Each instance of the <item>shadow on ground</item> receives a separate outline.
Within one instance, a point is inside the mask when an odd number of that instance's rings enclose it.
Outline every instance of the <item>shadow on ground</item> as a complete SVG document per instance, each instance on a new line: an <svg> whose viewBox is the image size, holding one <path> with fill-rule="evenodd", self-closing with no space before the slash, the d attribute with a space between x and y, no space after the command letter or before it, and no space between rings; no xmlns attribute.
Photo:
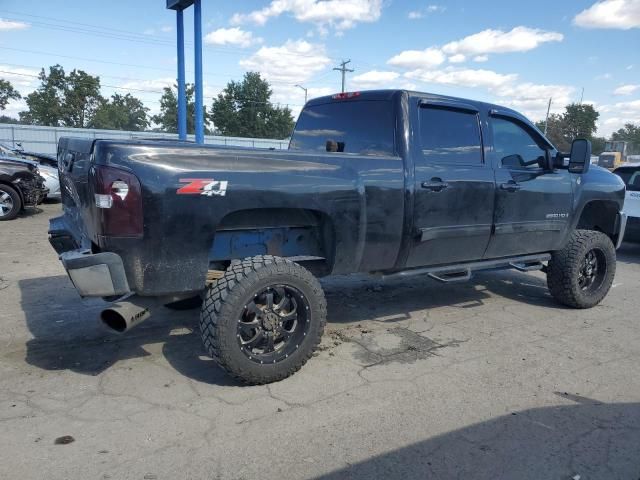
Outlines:
<svg viewBox="0 0 640 480"><path fill-rule="evenodd" d="M563 480L579 479L586 480L640 480L640 403L604 404L582 397L557 393L563 397L575 401L577 405L532 409L496 418L492 420L421 441L320 477L324 480L365 479L381 478L388 479L460 479L489 480L507 479L528 480L552 479Z"/></svg>
<svg viewBox="0 0 640 480"><path fill-rule="evenodd" d="M159 306L151 319L125 335L117 335L106 330L97 319L100 311L108 304L98 299L81 301L66 275L20 280L21 305L26 317L28 327L34 338L27 343L26 362L44 370L68 370L87 375L97 375L110 367L120 360L145 357L151 355L145 347L154 344L162 344L162 352L169 363L182 374L201 382L226 385L235 383L205 355L200 339L197 310L178 312ZM369 277L334 277L323 281L327 293L330 323L345 324L361 322L372 319L392 323L409 318L411 312L448 305L463 309L469 309L483 305L492 293L530 304L558 308L549 296L543 278L513 272L481 274L471 283L455 285L443 285L422 277L381 282Z"/></svg>
<svg viewBox="0 0 640 480"><path fill-rule="evenodd" d="M640 264L640 242L624 242L620 248L617 252L617 256L618 260L627 263L631 263Z"/></svg>

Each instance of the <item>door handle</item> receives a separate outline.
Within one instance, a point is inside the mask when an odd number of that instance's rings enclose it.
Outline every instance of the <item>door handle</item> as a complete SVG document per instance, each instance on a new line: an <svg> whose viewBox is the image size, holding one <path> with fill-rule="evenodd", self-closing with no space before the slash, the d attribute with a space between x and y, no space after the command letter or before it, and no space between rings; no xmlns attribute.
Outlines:
<svg viewBox="0 0 640 480"><path fill-rule="evenodd" d="M521 189L523 187L517 183L513 181L508 181L510 182L500 184L500 189L510 192L514 192Z"/></svg>
<svg viewBox="0 0 640 480"><path fill-rule="evenodd" d="M427 182L422 182L421 187L435 192L439 192L449 187L449 185L447 182L443 182L440 178L432 178L431 181Z"/></svg>

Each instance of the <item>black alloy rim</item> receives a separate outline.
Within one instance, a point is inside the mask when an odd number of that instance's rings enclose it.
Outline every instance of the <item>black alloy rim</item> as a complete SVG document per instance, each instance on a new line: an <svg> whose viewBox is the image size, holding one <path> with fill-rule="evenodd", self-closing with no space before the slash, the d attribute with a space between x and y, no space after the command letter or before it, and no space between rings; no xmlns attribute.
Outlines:
<svg viewBox="0 0 640 480"><path fill-rule="evenodd" d="M598 289L602 284L607 271L606 259L603 251L599 249L591 249L585 256L579 271L578 280L578 285L582 291L592 292Z"/></svg>
<svg viewBox="0 0 640 480"><path fill-rule="evenodd" d="M281 284L267 287L256 293L253 297L245 306L238 322L237 337L242 352L252 361L259 364L273 364L284 360L294 353L303 342L309 330L311 314L309 302L300 290L292 286Z"/></svg>

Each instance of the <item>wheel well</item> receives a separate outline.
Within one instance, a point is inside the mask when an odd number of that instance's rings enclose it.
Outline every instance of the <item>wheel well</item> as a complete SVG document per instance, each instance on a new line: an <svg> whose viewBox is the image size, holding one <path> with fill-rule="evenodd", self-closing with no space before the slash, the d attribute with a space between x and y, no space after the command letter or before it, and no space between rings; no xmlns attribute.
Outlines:
<svg viewBox="0 0 640 480"><path fill-rule="evenodd" d="M615 202L605 201L592 201L585 205L581 213L577 226L578 229L593 230L603 232L613 240L616 234L616 226L618 211L618 206Z"/></svg>
<svg viewBox="0 0 640 480"><path fill-rule="evenodd" d="M226 268L232 261L256 255L271 255L292 258L319 276L329 274L332 268L335 248L335 238L333 225L330 218L322 212L314 210L289 208L277 209L266 208L237 211L226 215L217 227L209 257L212 264Z"/></svg>

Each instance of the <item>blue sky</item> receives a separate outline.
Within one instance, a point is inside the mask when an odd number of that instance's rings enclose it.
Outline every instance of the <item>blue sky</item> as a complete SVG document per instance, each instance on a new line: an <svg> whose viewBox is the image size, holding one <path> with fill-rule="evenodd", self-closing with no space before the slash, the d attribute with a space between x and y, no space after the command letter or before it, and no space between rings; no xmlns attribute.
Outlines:
<svg viewBox="0 0 640 480"><path fill-rule="evenodd" d="M204 60L206 104L231 79L240 79L246 70L259 70L272 84L275 101L289 105L296 115L304 102L304 93L296 84L309 88L310 97L336 92L340 87L340 74L332 70L341 59L350 59L355 72L347 76L348 90L401 87L492 101L516 108L535 120L544 117L548 100L553 97L552 111L562 111L566 103L579 101L584 87L584 101L593 103L602 114L598 132L605 136L626 122L640 123L640 0L594 0L518 2L499 0L488 2L390 0L316 0L228 1L202 0L205 38ZM0 0L0 78L10 79L24 95L36 88L39 68L59 63L69 70L79 68L101 77L104 95L129 92L142 99L154 113L159 109L159 91L175 79L175 14L165 9L165 0L116 0L108 1L51 0ZM185 13L187 39L192 39L192 11ZM20 101L11 103L5 113L16 115L25 105ZM192 78L192 48L187 48L187 79Z"/></svg>

